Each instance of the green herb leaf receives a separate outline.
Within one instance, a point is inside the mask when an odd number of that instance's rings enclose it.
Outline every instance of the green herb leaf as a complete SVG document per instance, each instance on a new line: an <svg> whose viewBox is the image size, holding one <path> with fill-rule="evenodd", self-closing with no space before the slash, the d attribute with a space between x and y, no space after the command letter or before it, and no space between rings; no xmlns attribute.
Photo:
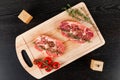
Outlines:
<svg viewBox="0 0 120 80"><path fill-rule="evenodd" d="M68 36L75 39L81 39L77 36L72 34L73 33L68 33Z"/></svg>
<svg viewBox="0 0 120 80"><path fill-rule="evenodd" d="M74 18L80 21L80 20L85 21L93 25L92 21L90 20L89 16L87 16L84 14L78 9L74 8L75 9L71 8L70 4L67 4L67 7L62 8L65 10L66 10L69 15ZM82 19L78 18L80 17L84 18ZM68 8L69 8L69 9L68 10Z"/></svg>
<svg viewBox="0 0 120 80"><path fill-rule="evenodd" d="M70 8L72 6L69 4L66 5Z"/></svg>

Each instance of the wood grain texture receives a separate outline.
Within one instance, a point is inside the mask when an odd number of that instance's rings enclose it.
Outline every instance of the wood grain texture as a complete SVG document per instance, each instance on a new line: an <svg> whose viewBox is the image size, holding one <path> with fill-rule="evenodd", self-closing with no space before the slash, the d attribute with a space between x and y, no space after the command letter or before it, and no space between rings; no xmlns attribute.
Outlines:
<svg viewBox="0 0 120 80"><path fill-rule="evenodd" d="M94 25L91 25L89 24L89 28L91 28L94 34L94 36L90 42L87 42L83 44L81 44L73 42L62 36L61 32L57 29L62 20L75 20L69 16L66 11L63 12L44 22L27 31L22 34L18 36L17 36L15 44L16 46L16 53L19 60L24 69L34 77L38 79L40 79L53 72L54 72L53 70L50 72L49 73L44 71L43 69L40 69L33 64L34 66L31 67L27 66L21 54L22 50L26 50L27 54L32 62L36 59L40 57L41 58L45 57L46 55L45 53L41 53L37 50L34 47L33 41L39 36L42 35L48 35L53 38L57 39L63 42L64 42L65 47L65 51L63 55L55 59L53 59L61 64L61 68L72 62L77 59L81 57L98 48L104 45L105 43L104 39L103 39L102 35L99 30L90 14L85 4L86 3L81 2L74 6L73 8L78 8L76 9L83 8L84 10L84 14L85 14L90 17L90 19L93 24ZM34 73L34 70L37 69L36 72L38 71L38 73ZM85 27L86 25L87 27L88 23L84 23ZM82 21L81 23L83 24ZM83 11L82 9L81 11Z"/></svg>
<svg viewBox="0 0 120 80"><path fill-rule="evenodd" d="M87 5L91 13L104 37L106 41L106 45L100 48L81 58L67 66L56 72L42 79L43 80L74 80L72 79L81 80L119 80L120 78L119 73L120 75L120 66L119 62L120 56L120 36L119 38L120 30L120 0L65 0L68 2L73 6L81 1L84 1ZM41 0L43 1L37 0L0 0L0 55L0 80L35 80L33 77L29 76L29 74L25 72L19 63L19 62L16 55L15 46L15 38L20 34L35 26L44 21L52 17L62 11L61 8L67 4L64 0ZM104 71L101 73L95 72L90 70L89 66L91 58L104 61L105 63L104 67ZM32 22L28 25L26 25L17 18L18 14L24 9L34 16L34 18Z"/></svg>

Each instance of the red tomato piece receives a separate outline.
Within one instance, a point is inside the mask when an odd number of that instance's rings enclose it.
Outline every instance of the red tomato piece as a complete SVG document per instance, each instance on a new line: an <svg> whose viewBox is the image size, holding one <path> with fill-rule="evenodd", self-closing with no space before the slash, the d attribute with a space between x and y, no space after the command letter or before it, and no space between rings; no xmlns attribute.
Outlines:
<svg viewBox="0 0 120 80"><path fill-rule="evenodd" d="M60 63L58 62L54 62L52 65L52 66L54 69L58 69L60 67Z"/></svg>
<svg viewBox="0 0 120 80"><path fill-rule="evenodd" d="M36 65L41 69L42 69L46 67L46 65L42 62L40 62Z"/></svg>
<svg viewBox="0 0 120 80"><path fill-rule="evenodd" d="M52 57L45 57L44 60L45 63L49 65L50 64L53 62L51 58Z"/></svg>
<svg viewBox="0 0 120 80"><path fill-rule="evenodd" d="M53 68L50 66L46 66L45 69L45 71L50 72Z"/></svg>

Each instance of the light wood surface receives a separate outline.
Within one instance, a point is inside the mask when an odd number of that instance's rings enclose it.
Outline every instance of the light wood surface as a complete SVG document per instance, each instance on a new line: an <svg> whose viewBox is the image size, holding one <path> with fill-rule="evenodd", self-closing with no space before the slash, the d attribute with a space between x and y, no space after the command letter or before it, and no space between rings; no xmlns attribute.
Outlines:
<svg viewBox="0 0 120 80"><path fill-rule="evenodd" d="M37 58L41 58L47 56L45 53L42 53L35 49L34 46L33 42L38 36L43 34L60 40L63 41L66 48L65 47L65 51L63 55L54 59L56 61L60 62L61 66L62 67L81 57L98 48L105 44L105 42L98 28L95 23L86 6L83 2L80 3L74 6L74 8L78 8L83 7L85 8L86 12L91 19L95 26L93 26L87 23L83 23L85 26L89 25L89 27L93 30L95 35L94 35L93 39L89 42L87 42L83 44L73 43L75 42L70 41L62 35L58 29L57 29L59 26L61 21L66 20L75 20L69 16L65 11L46 21L27 31L20 35L16 38L16 50L18 58L20 62L26 71L32 75L34 77L38 79L39 79L55 71L56 70L54 70L50 72L45 72L44 69L38 69L38 67L34 65L32 67L28 67L23 59L21 54L21 50L26 50L28 55L29 56L31 61L33 62L33 60Z"/></svg>

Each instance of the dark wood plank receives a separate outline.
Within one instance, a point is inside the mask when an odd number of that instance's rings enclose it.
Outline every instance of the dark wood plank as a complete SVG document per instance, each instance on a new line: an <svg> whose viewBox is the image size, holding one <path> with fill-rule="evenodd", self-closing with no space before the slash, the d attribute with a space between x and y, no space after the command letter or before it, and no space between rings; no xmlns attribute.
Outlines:
<svg viewBox="0 0 120 80"><path fill-rule="evenodd" d="M106 41L106 45L77 60L76 61L61 69L54 73L53 73L46 77L41 80L74 80L72 79L79 80L119 80L120 68L119 62L120 58L120 0L70 0L22 0L0 0L0 55L0 80L35 80L35 78L31 77L21 66L17 58L15 48L15 38L20 34L48 19L61 12L61 8L65 6L67 2L68 3L72 6L80 2L80 1L84 1L87 5L100 30L102 33ZM91 58L101 60L105 62L104 69L103 73L91 71L89 67L90 62ZM27 25L20 21L17 17L17 15L22 11L20 10L24 9L34 16L34 18L31 22L31 23Z"/></svg>

